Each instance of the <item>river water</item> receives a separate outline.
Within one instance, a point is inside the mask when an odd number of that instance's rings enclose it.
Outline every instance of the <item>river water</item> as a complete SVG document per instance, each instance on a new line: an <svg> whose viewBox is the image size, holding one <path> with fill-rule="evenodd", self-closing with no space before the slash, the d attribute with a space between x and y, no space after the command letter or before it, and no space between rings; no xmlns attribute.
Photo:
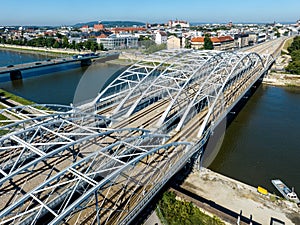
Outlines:
<svg viewBox="0 0 300 225"><path fill-rule="evenodd" d="M92 66L82 68L78 62L78 65L62 65L61 67L62 71L56 72L52 72L48 74L43 72L40 76L30 78L11 82L0 83L0 87L8 91L37 103L65 104L67 105L84 101L95 97L107 82L109 78L115 74L125 66L108 63L93 63ZM0 66L6 66L12 64L16 64L41 60L44 60L49 57L45 55L20 53L0 50Z"/></svg>
<svg viewBox="0 0 300 225"><path fill-rule="evenodd" d="M300 194L300 162L299 164L300 155L300 88L283 88L262 85L257 90L227 129L223 143L218 155L210 166L211 169L215 171L244 182L254 186L260 185L267 188L272 192L275 190L270 181L272 179L279 178L285 182L288 186L294 186L296 191Z"/></svg>
<svg viewBox="0 0 300 225"><path fill-rule="evenodd" d="M221 148L216 158L210 166L212 170L254 186L261 185L274 193L275 189L271 184L270 180L274 178L280 178L290 186L294 186L296 191L300 194L300 180L299 176L300 166L299 160L300 156L300 88L283 88L261 85L250 99L242 110L233 121L228 128ZM74 93L79 96L78 101L83 101L94 97L112 75L117 73L123 66L107 63L101 63L85 68L79 67L63 71L27 79L20 82L13 82L0 83L0 87L6 90L38 103L52 103L69 104L74 102ZM11 64L41 60L47 57L36 54L23 54L0 50L0 66L5 66Z"/></svg>

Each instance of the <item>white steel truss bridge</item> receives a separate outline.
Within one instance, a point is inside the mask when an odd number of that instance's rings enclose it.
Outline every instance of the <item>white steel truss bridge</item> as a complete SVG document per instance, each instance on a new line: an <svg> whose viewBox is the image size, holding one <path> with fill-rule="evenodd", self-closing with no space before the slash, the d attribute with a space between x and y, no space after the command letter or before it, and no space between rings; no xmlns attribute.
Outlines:
<svg viewBox="0 0 300 225"><path fill-rule="evenodd" d="M204 51L186 49L161 51L148 56L128 68L100 93L94 101L76 108L56 105L45 105L23 106L0 110L1 114L11 119L1 119L0 135L0 224L127 224L131 222L168 180L186 164L192 157L201 155L204 146L213 131L219 123L256 82L267 72L280 50L283 40L276 40L259 47L268 49L269 54L262 54L258 48L253 52L238 52Z"/></svg>

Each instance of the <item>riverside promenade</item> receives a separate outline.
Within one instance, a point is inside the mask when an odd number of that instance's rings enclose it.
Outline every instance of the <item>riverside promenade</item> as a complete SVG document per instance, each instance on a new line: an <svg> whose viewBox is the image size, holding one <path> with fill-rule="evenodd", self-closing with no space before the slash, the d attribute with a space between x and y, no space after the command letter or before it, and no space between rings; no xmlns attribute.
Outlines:
<svg viewBox="0 0 300 225"><path fill-rule="evenodd" d="M216 215L229 224L236 223L237 219L241 212L241 224L250 224L250 217L252 217L252 224L271 224L272 220L276 224L295 225L300 223L300 210L295 203L290 202L272 194L264 195L258 193L256 188L238 181L214 172L208 169L202 168L201 171L191 173L185 180L182 185L173 188L178 196L188 201L192 201L201 208L209 213ZM196 203L202 203L200 205Z"/></svg>
<svg viewBox="0 0 300 225"><path fill-rule="evenodd" d="M40 47L24 46L16 45L4 44L0 44L0 48L4 49L15 50L34 51L38 51L39 53L43 53L47 54L51 53L56 54L67 54L71 55L78 54L84 54L91 53L91 51L80 51L71 49L57 48Z"/></svg>

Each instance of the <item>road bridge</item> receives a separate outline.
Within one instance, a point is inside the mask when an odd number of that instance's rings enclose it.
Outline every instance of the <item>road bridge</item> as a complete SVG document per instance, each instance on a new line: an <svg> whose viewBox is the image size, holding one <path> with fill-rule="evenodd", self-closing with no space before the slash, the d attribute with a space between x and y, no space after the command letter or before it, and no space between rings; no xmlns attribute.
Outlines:
<svg viewBox="0 0 300 225"><path fill-rule="evenodd" d="M13 65L9 65L4 67L0 67L0 75L2 78L0 77L0 81L5 79L4 78L5 74L9 74L10 80L16 80L21 79L23 78L22 73L23 71L27 71L37 69L49 68L60 65L74 63L78 62L83 66L87 66L91 64L92 60L96 59L101 58L109 60L113 58L117 58L118 57L118 53L111 53L98 54L90 53L88 54L81 54L62 58L52 59L48 59L43 61L39 61L20 64Z"/></svg>
<svg viewBox="0 0 300 225"><path fill-rule="evenodd" d="M202 51L189 49L165 50L153 54L134 64L122 73L110 84L90 103L77 107L69 107L50 105L43 105L16 107L4 110L15 115L17 119L1 126L0 149L0 224L126 224L130 223L172 176L182 168L193 157L199 158L203 155L204 147L213 131L237 103L268 70L280 52L283 40L279 39L261 45L249 52ZM18 117L18 113L27 115ZM41 110L47 113L37 113Z"/></svg>

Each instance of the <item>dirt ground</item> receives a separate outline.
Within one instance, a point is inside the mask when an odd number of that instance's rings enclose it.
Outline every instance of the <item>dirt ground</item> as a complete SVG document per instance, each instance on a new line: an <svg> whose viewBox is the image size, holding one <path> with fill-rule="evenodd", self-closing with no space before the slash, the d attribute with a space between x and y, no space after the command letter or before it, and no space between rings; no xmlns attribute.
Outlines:
<svg viewBox="0 0 300 225"><path fill-rule="evenodd" d="M270 224L271 220L279 221L283 222L287 225L293 224L300 225L300 208L294 203L285 200L272 194L265 195L258 193L256 188L224 176L204 168L199 171L190 174L183 184L179 187L181 191L191 193L205 200L209 204L220 211L223 211L223 214L231 214L232 218L237 217L242 211L242 216L246 224L251 222L249 221L251 216L254 224ZM229 221L225 217L225 221ZM231 220L230 223L235 220Z"/></svg>
<svg viewBox="0 0 300 225"><path fill-rule="evenodd" d="M263 79L263 83L265 84L277 86L281 86L296 87L300 87L300 75L294 75L275 73L270 73L268 76Z"/></svg>

